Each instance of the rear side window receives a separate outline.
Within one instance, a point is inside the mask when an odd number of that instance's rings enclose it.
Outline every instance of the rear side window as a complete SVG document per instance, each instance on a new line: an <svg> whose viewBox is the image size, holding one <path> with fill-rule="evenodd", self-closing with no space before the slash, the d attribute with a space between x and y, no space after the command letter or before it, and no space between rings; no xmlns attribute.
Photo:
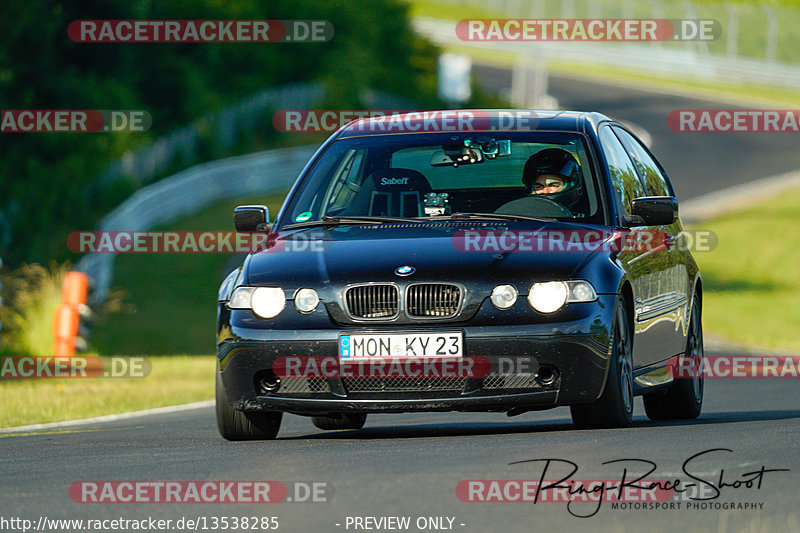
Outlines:
<svg viewBox="0 0 800 533"><path fill-rule="evenodd" d="M599 136L602 149L609 167L613 187L623 214L631 215L631 201L636 198L645 196L644 190L631 160L628 156L626 151L609 127L602 127Z"/></svg>
<svg viewBox="0 0 800 533"><path fill-rule="evenodd" d="M634 162L640 177L645 185L648 195L657 196L673 196L672 190L660 167L641 144L629 132L617 127L613 127L614 131L617 135L631 158Z"/></svg>

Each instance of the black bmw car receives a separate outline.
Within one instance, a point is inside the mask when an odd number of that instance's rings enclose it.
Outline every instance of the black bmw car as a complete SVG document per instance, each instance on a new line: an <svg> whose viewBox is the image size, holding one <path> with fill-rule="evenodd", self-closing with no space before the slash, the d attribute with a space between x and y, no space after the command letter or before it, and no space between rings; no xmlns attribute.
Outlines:
<svg viewBox="0 0 800 533"><path fill-rule="evenodd" d="M354 121L333 134L309 161L272 223L264 206L240 206L233 213L237 231L262 233L265 239L223 283L218 296L216 410L220 435L231 440L276 438L284 412L307 416L321 429L359 429L369 413L421 411L498 411L511 415L568 404L576 427L624 427L631 423L635 395L642 395L650 419L696 418L701 412L703 377L683 377L678 366L699 364L703 354L701 318L702 285L698 267L685 245L675 195L664 168L627 127L598 113L507 111L422 112Z"/></svg>

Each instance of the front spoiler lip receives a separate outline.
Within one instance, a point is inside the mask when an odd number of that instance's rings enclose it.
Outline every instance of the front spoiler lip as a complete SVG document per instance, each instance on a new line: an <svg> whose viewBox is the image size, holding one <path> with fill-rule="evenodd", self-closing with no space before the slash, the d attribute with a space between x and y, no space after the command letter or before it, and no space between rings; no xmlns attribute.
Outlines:
<svg viewBox="0 0 800 533"><path fill-rule="evenodd" d="M534 391L533 392L442 398L379 398L361 399L343 398L339 399L323 398L305 398L266 396L258 396L254 398L233 403L233 407L238 410L274 410L302 414L322 414L334 412L372 412L443 411L485 411L490 410L505 411L517 407L527 407L539 409L557 406L558 390Z"/></svg>

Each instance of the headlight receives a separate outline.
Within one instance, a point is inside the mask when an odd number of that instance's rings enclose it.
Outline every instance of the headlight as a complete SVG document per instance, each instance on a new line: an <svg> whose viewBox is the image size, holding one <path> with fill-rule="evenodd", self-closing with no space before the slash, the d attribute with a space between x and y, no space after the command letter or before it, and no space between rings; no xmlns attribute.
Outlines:
<svg viewBox="0 0 800 533"><path fill-rule="evenodd" d="M590 302L596 300L597 296L593 287L589 282L581 280L574 280L572 281L554 281L538 283L534 283L529 291L528 300L531 306L536 310L543 313L553 313L562 307L565 303L574 302Z"/></svg>
<svg viewBox="0 0 800 533"><path fill-rule="evenodd" d="M499 309L507 309L514 305L518 296L518 292L514 286L510 285L498 285L492 290L491 299L492 303Z"/></svg>
<svg viewBox="0 0 800 533"><path fill-rule="evenodd" d="M252 293L251 302L253 312L260 318L269 319L273 318L279 314L284 308L286 299L284 292L281 288L273 287L256 287Z"/></svg>
<svg viewBox="0 0 800 533"><path fill-rule="evenodd" d="M569 291L565 282L561 281L550 281L552 282L534 283L529 291L528 300L531 306L536 310L542 313L553 313L559 309L566 303Z"/></svg>
<svg viewBox="0 0 800 533"><path fill-rule="evenodd" d="M592 285L586 281L571 281L567 282L570 292L567 302L585 302L594 301L597 297L596 293Z"/></svg>
<svg viewBox="0 0 800 533"><path fill-rule="evenodd" d="M318 294L314 289L308 288L302 288L295 293L294 300L295 306L297 310L303 313L308 313L314 310L318 305L320 300Z"/></svg>
<svg viewBox="0 0 800 533"><path fill-rule="evenodd" d="M235 289L228 303L228 307L232 309L252 309L251 302L252 294L255 289L254 287L240 287Z"/></svg>

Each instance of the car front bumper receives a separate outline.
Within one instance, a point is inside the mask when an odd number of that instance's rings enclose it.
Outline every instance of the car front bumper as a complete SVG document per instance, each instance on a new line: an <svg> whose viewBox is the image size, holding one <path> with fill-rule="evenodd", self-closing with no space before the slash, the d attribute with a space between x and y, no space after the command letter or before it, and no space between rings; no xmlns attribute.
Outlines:
<svg viewBox="0 0 800 533"><path fill-rule="evenodd" d="M464 357L480 357L490 365L488 373L479 377L426 379L369 377L284 378L276 391L266 393L259 388L259 381L281 357L309 358L318 357L338 358L338 336L346 329L277 330L231 327L227 336L218 343L219 366L226 394L233 408L244 411L271 410L310 415L350 412L461 411L522 411L589 402L599 397L605 384L610 350L610 336L614 297L601 295L597 301L589 304L579 320L558 323L469 327L457 325L403 328L403 332L418 331L459 330L463 332ZM541 379L545 370L555 370L556 377L550 382ZM358 330L362 332L387 330L377 326Z"/></svg>

